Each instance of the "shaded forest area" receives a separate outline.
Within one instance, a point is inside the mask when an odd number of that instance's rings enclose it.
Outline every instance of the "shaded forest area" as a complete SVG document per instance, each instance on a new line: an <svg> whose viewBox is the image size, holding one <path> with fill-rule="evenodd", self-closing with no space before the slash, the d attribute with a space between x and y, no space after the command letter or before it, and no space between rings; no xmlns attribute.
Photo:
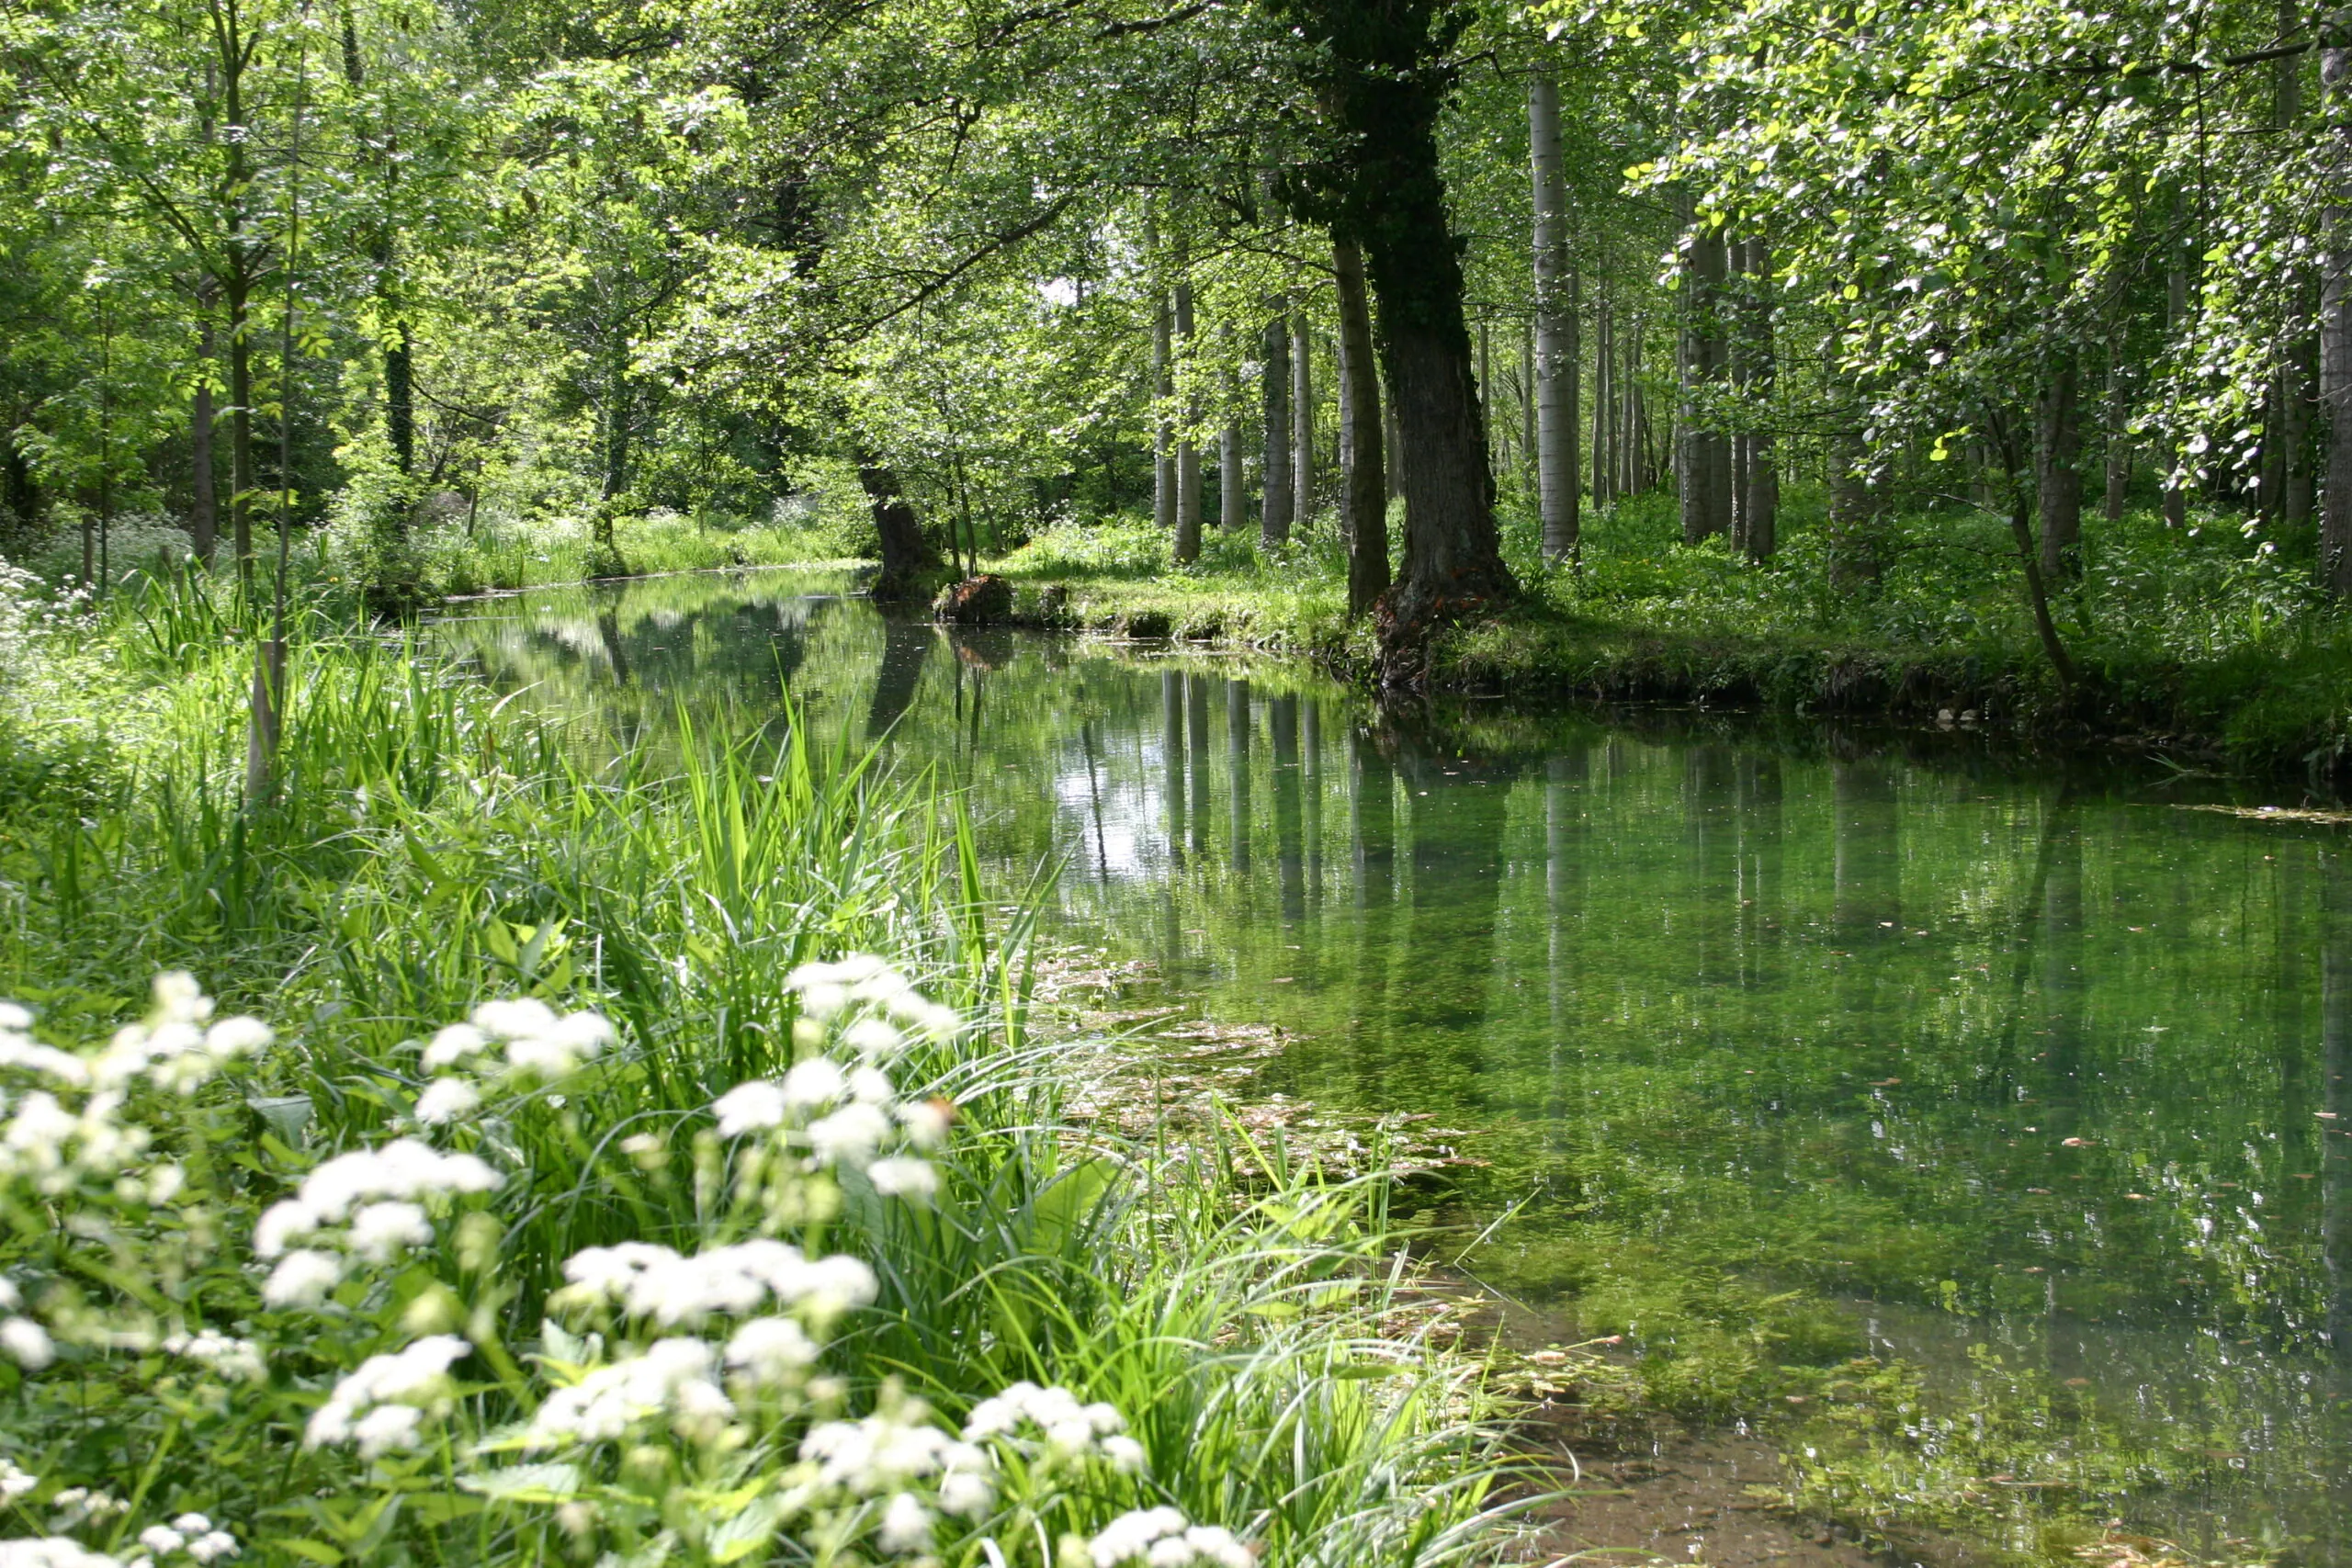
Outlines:
<svg viewBox="0 0 2352 1568"><path fill-rule="evenodd" d="M2312 670L2326 694L2242 738L2255 750L2341 744L2335 599L2352 589L2352 419L2327 416L2352 390L2352 133L2343 103L2352 36L2296 0L2092 10L2057 3L1716 6L1263 3L537 5L170 0L15 8L4 174L17 214L0 299L1 527L9 557L95 585L170 552L251 575L281 529L293 571L363 585L377 610L521 581L823 557L879 557L879 593L914 593L1043 539L1049 558L1117 558L1125 576L1329 582L1325 636L1377 609L1364 662L1389 684L1424 684L1446 630L1514 606L1686 637L1685 613L1758 643L1953 649L2064 709L2227 666L2168 717L2219 731L2256 670ZM1516 685L1577 684L1583 646L1520 660Z"/></svg>

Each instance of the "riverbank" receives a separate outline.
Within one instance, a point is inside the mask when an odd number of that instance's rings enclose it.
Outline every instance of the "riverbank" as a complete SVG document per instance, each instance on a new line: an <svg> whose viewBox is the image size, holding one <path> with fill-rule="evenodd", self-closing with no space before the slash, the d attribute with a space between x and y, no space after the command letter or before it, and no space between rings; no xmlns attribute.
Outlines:
<svg viewBox="0 0 2352 1568"><path fill-rule="evenodd" d="M1581 569L1545 568L1513 533L1513 564L1529 592L1508 615L1444 634L1429 660L1431 694L1506 698L1525 705L1656 702L1984 730L2034 751L2098 748L2167 757L2187 765L2335 784L2352 762L2352 625L2308 588L2304 567L2233 528L2171 529L2145 515L2120 525L2055 608L2078 679L2061 683L2036 637L2002 540L1982 517L1944 513L1892 524L1878 576L1861 584L1834 581L1818 526L1797 509L1780 558L1763 569L1732 559L1718 544L1681 546L1659 505L1629 503L1590 522ZM1346 622L1340 563L1328 541L1311 540L1268 557L1246 539L1212 538L1201 563L1179 570L1148 533L1108 528L1057 532L984 566L1012 583L1013 622L1103 634L1242 645L1304 658L1360 687L1371 679L1375 653L1368 626Z"/></svg>
<svg viewBox="0 0 2352 1568"><path fill-rule="evenodd" d="M143 587L93 613L9 581L0 705L11 764L0 799L0 1063L14 1115L0 1189L17 1213L65 1215L0 1240L7 1531L70 1537L96 1568L173 1539L271 1566L386 1558L530 1564L582 1555L720 1564L804 1544L835 1561L1070 1560L1451 1564L1488 1551L1510 1458L1477 1359L1389 1323L1405 1289L1385 1177L1238 1159L1238 1126L1210 1127L1181 1146L1083 1128L1062 1111L1095 1067L1091 1049L1033 1029L1028 904L980 885L969 826L926 788L789 733L702 737L597 765L423 644L386 644L319 599L297 604L284 737L265 796L244 799L243 701L256 626L184 582Z"/></svg>

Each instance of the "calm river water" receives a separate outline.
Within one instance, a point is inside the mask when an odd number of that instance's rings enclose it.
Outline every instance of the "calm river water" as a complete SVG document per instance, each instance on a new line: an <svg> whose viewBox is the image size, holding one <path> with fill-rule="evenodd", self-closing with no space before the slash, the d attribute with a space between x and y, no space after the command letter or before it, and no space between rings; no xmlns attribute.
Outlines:
<svg viewBox="0 0 2352 1568"><path fill-rule="evenodd" d="M2232 814L2260 800L2137 774L2017 774L1958 740L1915 738L1927 760L1808 728L1778 732L1658 717L1633 728L1472 709L1442 727L1383 725L1352 695L1295 669L889 619L821 578L686 578L481 602L437 628L492 684L570 722L584 752L667 744L682 711L738 732L778 725L786 688L821 732L871 738L966 788L1003 886L1059 858L1050 934L1154 964L1169 994L1227 1023L1275 1025L1292 1038L1256 1085L1337 1111L1425 1113L1478 1157L1453 1201L1476 1225L1519 1207L1468 1261L1497 1288L1646 1347L1664 1391L1703 1405L1726 1358L1830 1366L1867 1352L1918 1369L1917 1394L1877 1387L1878 1410L1789 1414L1785 1438L1859 1489L1933 1510L1956 1496L2022 1547L2064 1499L2189 1542L2274 1541L2301 1562L2352 1564L2352 842L2332 823Z"/></svg>

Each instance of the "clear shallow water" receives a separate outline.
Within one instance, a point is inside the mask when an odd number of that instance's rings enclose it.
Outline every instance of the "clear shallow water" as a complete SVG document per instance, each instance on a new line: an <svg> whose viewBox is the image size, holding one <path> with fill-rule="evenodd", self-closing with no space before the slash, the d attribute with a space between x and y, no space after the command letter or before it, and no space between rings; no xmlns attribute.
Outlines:
<svg viewBox="0 0 2352 1568"><path fill-rule="evenodd" d="M888 619L824 581L776 575L674 580L484 602L437 630L496 686L571 722L583 752L671 744L683 714L731 733L780 726L786 688L820 733L869 738L965 786L1004 886L1060 857L1055 934L1155 963L1170 994L1227 1022L1277 1024L1297 1038L1259 1081L1332 1109L1430 1113L1481 1157L1441 1208L1475 1227L1524 1201L1469 1265L1496 1286L1648 1347L1674 1391L1724 1357L1823 1366L1869 1348L1925 1369L1917 1408L1818 1429L1855 1485L1894 1496L1973 1490L2018 1546L2058 1498L2188 1540L2284 1540L2301 1562L2352 1563L2352 874L2343 827L2224 815L2225 799L2142 777L2018 776L1933 737L1926 761L1811 728L1775 736L1664 718L1636 729L1476 708L1448 723L1380 723L1351 694L1291 669Z"/></svg>

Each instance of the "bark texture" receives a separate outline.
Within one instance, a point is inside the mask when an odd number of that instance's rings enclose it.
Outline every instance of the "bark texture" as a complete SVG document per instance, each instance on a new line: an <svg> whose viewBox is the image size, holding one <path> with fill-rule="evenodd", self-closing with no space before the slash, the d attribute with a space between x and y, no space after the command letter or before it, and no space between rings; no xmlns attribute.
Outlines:
<svg viewBox="0 0 2352 1568"><path fill-rule="evenodd" d="M912 506L905 497L895 469L869 460L859 465L859 479L870 508L879 541L882 567L870 591L876 600L889 601L920 598L929 592L928 580L941 566L938 553L924 535Z"/></svg>
<svg viewBox="0 0 2352 1568"><path fill-rule="evenodd" d="M1200 415L1196 398L1187 397L1176 446L1175 479L1174 559L1181 564L1197 559L1201 546L1201 480L1199 457L1192 435ZM1177 339L1189 357L1194 333L1193 293L1190 283L1180 278L1173 291L1173 324Z"/></svg>
<svg viewBox="0 0 2352 1568"><path fill-rule="evenodd" d="M1352 619L1370 613L1389 584L1386 512L1387 484L1384 470L1383 417L1366 281L1360 251L1351 241L1334 239L1333 251L1339 312L1345 465L1341 520L1348 548L1349 616Z"/></svg>
<svg viewBox="0 0 2352 1568"><path fill-rule="evenodd" d="M2069 581L2080 573L2080 530L2083 488L2080 466L2079 369L2072 352L2064 352L2047 374L2038 412L2037 489L2041 527L2038 562L2045 578Z"/></svg>
<svg viewBox="0 0 2352 1568"><path fill-rule="evenodd" d="M1535 464L1543 547L1547 558L1556 561L1575 557L1579 540L1577 421L1572 384L1577 358L1567 285L1566 205L1556 83L1539 75L1529 85L1529 111L1533 213L1533 270L1536 316L1535 390Z"/></svg>
<svg viewBox="0 0 2352 1568"><path fill-rule="evenodd" d="M1261 526L1262 542L1271 547L1287 541L1294 519L1295 498L1291 445L1293 436L1291 407L1292 372L1287 300L1277 299L1275 311L1261 332L1261 378L1262 440Z"/></svg>

